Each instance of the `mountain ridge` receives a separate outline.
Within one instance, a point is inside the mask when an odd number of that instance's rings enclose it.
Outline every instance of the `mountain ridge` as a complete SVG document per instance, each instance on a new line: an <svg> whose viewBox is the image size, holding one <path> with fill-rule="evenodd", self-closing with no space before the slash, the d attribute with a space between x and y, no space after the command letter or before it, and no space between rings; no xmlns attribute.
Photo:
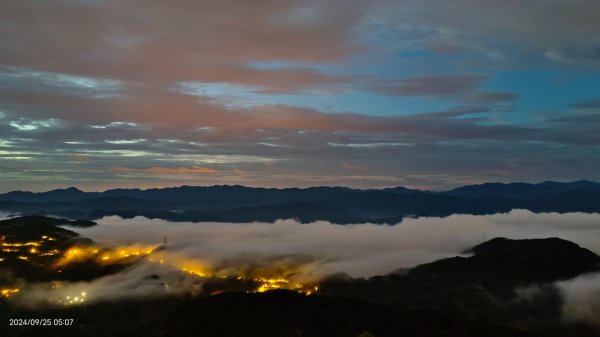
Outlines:
<svg viewBox="0 0 600 337"><path fill-rule="evenodd" d="M85 192L73 187L36 193L32 192L16 191L0 194L0 210L23 215L55 215L92 220L109 215L137 215L175 221L212 221L231 222L274 221L278 219L298 219L302 222L322 220L342 224L369 222L395 224L405 217L417 217L426 216L443 217L455 214L481 215L507 212L517 209L525 209L534 212L600 212L600 183L582 180L567 183L548 181L535 184L527 183L488 183L464 186L441 192L427 191L398 187L379 189L354 189L346 187L270 188L257 188L238 185L193 186L186 185L175 187L145 189L112 189L101 192Z"/></svg>
<svg viewBox="0 0 600 337"><path fill-rule="evenodd" d="M94 193L103 193L121 191L136 191L141 192L180 189L197 188L217 188L221 187L228 188L240 188L266 190L306 190L326 188L364 191L371 190L378 190L383 191L387 190L402 189L412 191L417 191L437 193L446 193L450 191L467 187L472 187L492 185L503 185L507 186L516 185L543 186L579 186L585 188L592 186L600 189L600 182L584 179L579 180L564 182L548 180L536 183L522 182L486 182L475 184L470 184L461 186L447 190L440 191L436 191L424 189L412 189L400 185L392 187L387 187L378 189L372 188L361 189L342 186L328 186L324 185L305 187L252 187L238 184L192 185L183 185L158 188L153 187L145 189L135 188L115 188L102 191L92 191L86 192L74 186L39 192L35 192L19 190L15 190L3 193L0 193L0 197L6 194L17 192L36 194L43 194L56 191Z"/></svg>

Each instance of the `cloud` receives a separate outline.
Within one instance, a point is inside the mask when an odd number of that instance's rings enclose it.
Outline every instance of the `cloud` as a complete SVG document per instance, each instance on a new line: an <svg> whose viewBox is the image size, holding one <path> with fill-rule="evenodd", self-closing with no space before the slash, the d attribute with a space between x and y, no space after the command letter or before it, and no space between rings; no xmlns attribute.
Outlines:
<svg viewBox="0 0 600 337"><path fill-rule="evenodd" d="M474 90L480 86L486 77L475 75L441 75L439 76L414 77L378 83L374 89L394 95L417 96L445 96L461 94Z"/></svg>
<svg viewBox="0 0 600 337"><path fill-rule="evenodd" d="M90 281L72 282L60 282L60 287L53 289L44 284L22 285L22 296L17 300L19 304L29 307L33 307L48 303L59 304L68 304L70 300L75 300L80 306L100 301L120 300L126 298L159 297L179 294L184 292L193 293L199 293L201 289L201 284L173 267L150 263L138 263L120 272ZM157 281L156 277L161 277Z"/></svg>
<svg viewBox="0 0 600 337"><path fill-rule="evenodd" d="M517 98L517 94L510 92L477 92L466 95L465 100L472 103L514 103Z"/></svg>
<svg viewBox="0 0 600 337"><path fill-rule="evenodd" d="M416 114L401 116L371 116L353 113L326 113L312 109L295 107L286 105L264 105L247 108L229 108L211 101L199 101L197 97L171 92L159 91L155 92L147 91L137 97L134 92L130 98L120 98L96 102L92 106L88 99L63 99L42 94L8 95L3 98L12 102L13 109L33 119L43 117L47 112L28 108L33 101L47 109L55 112L54 117L86 125L109 125L116 122L125 122L144 125L153 130L155 134L168 133L171 137L181 138L197 128L204 128L222 130L219 136L230 136L229 130L240 132L259 129L268 130L275 129L292 130L353 131L371 133L401 132L405 133L428 134L440 137L495 138L510 137L514 135L531 135L530 128L516 125L499 125L476 123L472 120L455 118L465 115L487 112L487 108L479 106L457 107L440 112ZM87 110L89 114L82 116L81 110ZM163 112L169 111L168 118Z"/></svg>
<svg viewBox="0 0 600 337"><path fill-rule="evenodd" d="M138 217L131 219L108 217L99 220L97 226L86 228L68 228L109 247L136 244L162 244L164 236L168 238L167 248L151 254L154 261L164 260L162 264L143 259L133 266L118 273L88 282L63 283L59 289L50 289L45 285L24 287L22 298L31 304L50 299L61 299L86 292L86 302L146 296L161 296L182 292L202 292L202 281L178 272L183 266L219 276L240 274L251 275L268 274L283 275L294 282L314 282L335 273L346 273L353 277L367 277L389 273L401 268L408 268L442 258L460 255L465 250L494 237L506 237L514 239L560 237L600 253L600 245L598 241L600 214L569 213L565 214L549 213L536 214L529 211L515 210L509 213L482 216L456 215L444 218L428 218L406 219L395 225L360 224L350 225L337 225L322 221L304 224L291 220L280 220L274 223L175 223ZM565 300L563 312L566 320L584 320L597 325L598 311L597 293L600 289L597 274L557 283Z"/></svg>
<svg viewBox="0 0 600 337"><path fill-rule="evenodd" d="M574 102L569 105L569 107L576 109L586 110L590 109L591 110L596 110L596 111L600 109L600 98L588 98L590 99L585 99Z"/></svg>
<svg viewBox="0 0 600 337"><path fill-rule="evenodd" d="M76 154L72 154L69 156L70 160L70 161L78 163L84 163L89 161L89 157L84 155Z"/></svg>
<svg viewBox="0 0 600 337"><path fill-rule="evenodd" d="M85 229L76 229L80 234L106 244L129 244L133 243L150 244L160 242L166 234L169 239L169 249L189 258L195 258L217 267L223 261L235 259L241 256L276 257L281 256L307 256L319 262L318 268L312 270L321 275L339 272L345 272L353 276L370 276L384 274L401 267L410 267L444 257L454 256L478 243L496 237L527 238L559 237L572 241L596 252L600 252L600 243L595 239L600 232L597 223L600 219L600 214L571 213L567 214L548 213L536 214L529 211L516 210L509 213L483 216L455 215L445 218L430 218L406 219L395 225L358 224L341 226L322 221L306 224L300 224L292 220L282 220L272 223L227 224L223 223L171 223L167 221L138 218L127 220L116 217L110 217L99 220L99 225Z"/></svg>
<svg viewBox="0 0 600 337"><path fill-rule="evenodd" d="M179 167L175 168L169 167L152 167L144 169L139 169L120 166L113 166L108 169L114 173L124 174L139 173L161 174L174 175L184 175L207 174L215 174L220 172L219 170L207 167L196 166L190 167Z"/></svg>
<svg viewBox="0 0 600 337"><path fill-rule="evenodd" d="M565 321L570 322L585 322L600 328L600 273L587 275L581 276L574 279L556 283L559 289L563 298L562 316Z"/></svg>
<svg viewBox="0 0 600 337"><path fill-rule="evenodd" d="M59 2L51 4L37 1L25 1L4 5L0 17L6 24L0 33L3 42L0 63L26 67L33 64L51 71L90 77L105 76L133 80L170 81L192 80L206 82L236 83L263 86L277 90L327 82L331 77L308 69L258 70L245 65L258 60L278 60L327 62L339 59L360 48L352 37L352 28L366 11L364 3L357 1L304 1L297 3L286 3L270 0L253 1L252 4L238 1L229 2L213 1L198 3L187 1L173 1L168 4L159 0L125 2L110 0L85 5L74 2ZM311 8L311 15L300 14L303 8ZM135 20L127 13L136 12Z"/></svg>
<svg viewBox="0 0 600 337"><path fill-rule="evenodd" d="M54 128L60 126L60 121L54 118L45 120L33 120L24 118L20 118L12 121L8 124L17 130L26 132L46 128Z"/></svg>
<svg viewBox="0 0 600 337"><path fill-rule="evenodd" d="M75 185L90 189L127 186L154 187L190 183L192 173L179 175L192 167L212 165L211 158L224 165L221 174L195 174L194 183L210 184L237 183L256 186L311 186L315 184L338 184L369 188L398 183L444 189L464 182L598 179L596 147L600 144L594 98L567 105L567 101L557 103L558 116L538 118L531 109L540 103L520 85L504 78L514 72L527 72L531 65L542 71L550 69L575 80L562 83L560 92L569 95L595 87L570 71L594 66L598 4L590 1L534 1L525 8L515 1L373 1L313 0L286 2L273 0L241 1L134 0L130 1L46 1L26 0L2 4L0 35L0 190L29 189L38 190ZM172 173L141 172L116 175L106 167L139 168L168 167ZM343 162L366 168L360 175L339 174ZM75 170L64 159L73 154L90 157ZM547 94L544 86L538 93L560 102L559 95ZM579 166L578 173L568 167Z"/></svg>
<svg viewBox="0 0 600 337"><path fill-rule="evenodd" d="M3 90L15 92L24 91L38 91L67 96L80 95L96 99L117 96L121 88L121 82L117 80L70 75L58 73L35 70L24 67L12 67L0 65L0 86Z"/></svg>
<svg viewBox="0 0 600 337"><path fill-rule="evenodd" d="M365 170L365 167L360 166L351 164L346 162L342 162L341 165L344 168L351 170Z"/></svg>
<svg viewBox="0 0 600 337"><path fill-rule="evenodd" d="M16 300L31 306L47 301L64 300L76 296L85 298L84 304L133 298L149 298L188 293L197 294L203 291L204 281L177 270L181 263L193 264L219 272L223 275L243 271L247 275L284 270L294 283L318 279L330 272L347 271L353 275L367 276L385 273L401 266L409 266L448 256L455 256L465 249L497 235L515 238L534 238L556 236L569 238L577 243L592 242L597 254L600 248L598 241L600 214L573 213L569 214L535 214L528 211L513 211L509 213L484 216L454 216L446 218L408 219L394 226L366 224L343 226L322 222L302 224L292 221L280 221L276 224L256 223L239 224L221 223L176 223L140 218L125 220L115 217L103 218L98 226L85 229L77 228L83 235L88 235L106 244L122 244L134 242L161 243L163 235L168 235L168 247L152 257L164 258L165 264L152 263L145 260L118 273L88 282L61 282L61 287L52 290L46 285L31 285L19 284L22 290ZM600 327L599 314L600 274L592 274L557 283L563 300L563 319L568 323L584 322ZM546 284L516 291L525 300L535 300L540 292L550 290Z"/></svg>
<svg viewBox="0 0 600 337"><path fill-rule="evenodd" d="M409 0L400 2L388 1L375 9L374 21L384 23L403 37L401 48L416 48L474 55L473 62L466 64L463 58L458 58L453 64L458 67L483 65L502 68L516 65L535 66L564 66L564 62L570 62L571 67L598 67L598 42L594 32L600 30L600 25L592 13L599 11L600 6L597 2L552 0L548 1L533 1L526 7L515 1L493 1L459 0L450 3L442 0L426 1ZM561 56L549 58L549 54Z"/></svg>

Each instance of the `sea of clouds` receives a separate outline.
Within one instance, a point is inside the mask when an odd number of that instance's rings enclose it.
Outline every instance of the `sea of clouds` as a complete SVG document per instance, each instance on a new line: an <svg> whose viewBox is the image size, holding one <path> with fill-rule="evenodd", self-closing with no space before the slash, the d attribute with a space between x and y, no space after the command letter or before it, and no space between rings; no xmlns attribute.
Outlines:
<svg viewBox="0 0 600 337"><path fill-rule="evenodd" d="M297 282L316 281L331 274L344 273L352 277L367 277L389 273L402 268L408 268L442 258L455 256L484 241L497 237L517 239L559 237L573 242L600 254L600 214L574 213L535 213L524 210L514 210L508 213L481 216L471 215L454 215L443 218L427 217L412 219L408 218L395 225L366 224L340 225L322 221L305 224L292 220L280 220L273 223L255 222L251 223L175 222L139 217L128 219L113 216L100 219L97 226L86 228L66 227L107 246L138 244L162 244L167 237L167 248L159 252L160 257L175 263L195 261L201 266L209 266L214 271L225 274L232 271L277 267L288 271L288 277ZM170 283L173 292L197 286L192 280L181 278L175 267L144 263L119 273L88 282L65 284L59 291L63 295L85 291L104 299L147 295L165 291L164 287L157 287L155 282L146 277L150 274L160 274L165 283ZM600 274L592 274L554 284L563 296L563 318L568 321L583 320L600 326ZM31 292L30 298L41 298L58 292L38 288Z"/></svg>

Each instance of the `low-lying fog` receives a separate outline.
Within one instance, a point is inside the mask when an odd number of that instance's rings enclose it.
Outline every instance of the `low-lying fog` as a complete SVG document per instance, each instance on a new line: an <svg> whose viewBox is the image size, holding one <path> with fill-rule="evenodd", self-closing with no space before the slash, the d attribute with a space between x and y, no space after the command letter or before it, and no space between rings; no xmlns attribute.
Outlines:
<svg viewBox="0 0 600 337"><path fill-rule="evenodd" d="M242 268L249 265L258 266L294 265L294 281L314 280L332 273L345 273L353 277L366 277L388 273L400 268L407 268L442 258L457 255L468 248L495 237L506 237L514 239L560 237L600 254L600 214L569 213L565 214L550 213L538 214L523 210L516 210L509 213L482 216L466 215L455 215L445 218L429 218L407 219L393 226L371 224L337 225L322 221L304 224L291 220L281 220L274 223L178 223L139 217L127 220L116 217L107 217L98 221L99 225L89 228L69 228L106 245L148 244L162 244L166 235L168 241L166 250L160 252L173 260L199 261L227 273L227 268ZM581 320L600 326L600 273L556 283L563 297L563 320ZM140 282L131 282L151 272L158 266L145 264L120 274L109 276L90 283L76 283L64 288L65 294L82 287L106 298L150 294L157 290L141 288ZM178 288L186 288L185 280L179 282ZM48 296L44 293L37 297Z"/></svg>
<svg viewBox="0 0 600 337"><path fill-rule="evenodd" d="M522 238L536 238L559 237L576 243L600 254L600 214L570 213L566 214L550 213L537 214L524 210L516 210L509 213L482 216L466 215L455 215L444 218L431 218L405 219L400 223L392 226L372 224L337 225L322 221L302 225L294 220L281 220L274 223L181 223L143 218L123 219L116 217L107 217L98 221L98 226L83 229L69 228L102 244L128 244L135 243L160 244L167 237L169 250L186 257L213 263L242 258L256 258L290 256L307 256L318 263L312 265L320 275L343 271L353 277L365 277L387 273L399 268L406 268L445 257L454 256L475 245L495 237Z"/></svg>

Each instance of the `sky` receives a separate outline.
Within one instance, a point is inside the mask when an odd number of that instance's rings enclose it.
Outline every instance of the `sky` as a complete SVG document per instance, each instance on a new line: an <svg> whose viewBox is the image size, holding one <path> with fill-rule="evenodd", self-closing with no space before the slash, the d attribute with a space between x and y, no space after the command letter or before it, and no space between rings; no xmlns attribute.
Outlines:
<svg viewBox="0 0 600 337"><path fill-rule="evenodd" d="M120 187L143 188L185 185L241 184L249 186L272 187L334 185L368 189L396 186L438 190L484 182L600 180L600 19L600 2L587 0L379 0L337 0L284 1L272 0L170 0L21 0L0 2L0 192L15 190L41 191L72 186L89 191Z"/></svg>

